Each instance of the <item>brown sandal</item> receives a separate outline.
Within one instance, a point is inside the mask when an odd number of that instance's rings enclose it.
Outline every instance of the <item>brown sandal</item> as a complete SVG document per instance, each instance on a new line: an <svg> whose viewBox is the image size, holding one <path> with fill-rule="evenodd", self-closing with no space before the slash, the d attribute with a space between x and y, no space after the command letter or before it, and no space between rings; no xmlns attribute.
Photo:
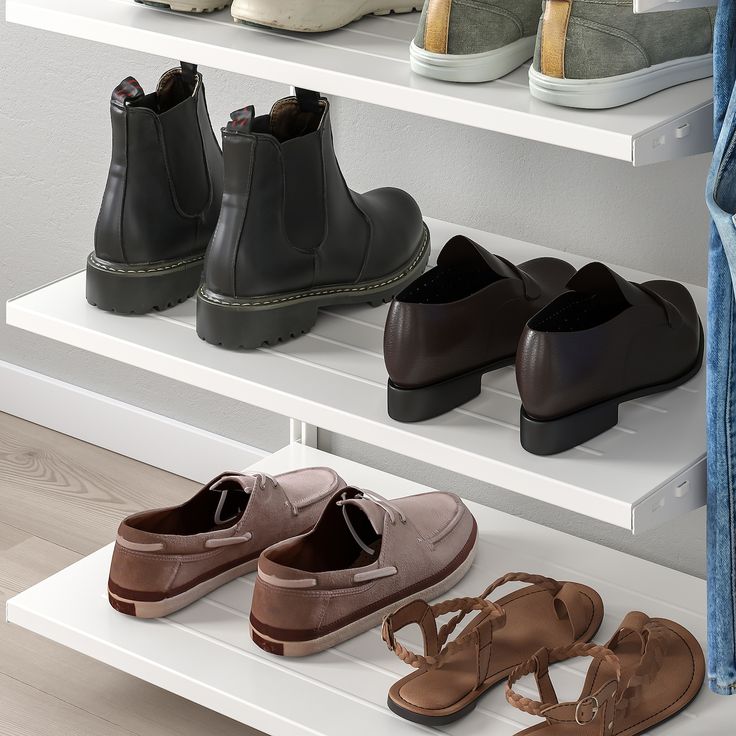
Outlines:
<svg viewBox="0 0 736 736"><path fill-rule="evenodd" d="M603 619L603 604L600 597L593 589L578 583L564 582L525 573L510 573L493 583L477 598L457 598L431 605L416 599L384 619L382 637L390 649L405 662L418 670L395 683L389 691L388 706L395 713L411 721L425 725L438 726L454 721L473 710L481 696L542 647L557 648L591 640ZM420 626L424 642L425 656L411 652L395 639L395 632L414 622ZM495 602L486 599L498 587L510 582L531 583ZM446 641L464 617L473 610L479 612L452 642ZM438 630L436 618L451 612L459 612Z"/></svg>
<svg viewBox="0 0 736 736"><path fill-rule="evenodd" d="M636 736L680 712L698 693L704 680L705 666L702 649L693 635L677 623L664 619L651 619L641 612L630 612L624 619L619 629L606 646L591 644L577 644L556 649L542 649L514 670L507 683L506 696L509 703L528 713L545 718L546 722L521 731L518 736ZM548 665L581 656L592 657L595 661L591 664L580 699L576 702L559 703L548 673ZM511 687L522 677L534 673L543 703L517 695Z"/></svg>

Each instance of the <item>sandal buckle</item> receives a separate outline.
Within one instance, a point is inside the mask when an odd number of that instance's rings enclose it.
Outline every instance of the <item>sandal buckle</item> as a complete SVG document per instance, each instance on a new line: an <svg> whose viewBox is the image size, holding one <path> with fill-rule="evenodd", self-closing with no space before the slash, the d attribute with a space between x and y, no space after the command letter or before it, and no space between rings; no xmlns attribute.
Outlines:
<svg viewBox="0 0 736 736"><path fill-rule="evenodd" d="M598 699L594 696L587 696L578 702L575 709L575 720L576 724L582 726L586 725L594 720L599 712L600 706ZM587 720L581 720L581 708L590 706L590 718Z"/></svg>

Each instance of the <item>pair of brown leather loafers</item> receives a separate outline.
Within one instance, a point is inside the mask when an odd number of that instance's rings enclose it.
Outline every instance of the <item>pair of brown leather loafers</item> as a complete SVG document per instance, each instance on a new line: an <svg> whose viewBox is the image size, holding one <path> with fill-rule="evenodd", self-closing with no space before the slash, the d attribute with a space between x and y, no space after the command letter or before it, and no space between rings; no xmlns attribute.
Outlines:
<svg viewBox="0 0 736 736"><path fill-rule="evenodd" d="M458 598L430 605L421 600L412 601L385 619L381 636L393 652L416 670L394 684L388 694L388 707L398 715L425 726L440 727L471 713L488 689L506 680L506 698L511 705L530 714L544 718L545 722L522 731L518 736L637 736L681 711L698 694L704 679L705 666L702 649L693 635L676 622L630 611L606 645L590 643L603 620L604 604L596 591L585 585L521 573L511 573L494 582L477 598ZM550 665L584 656L593 658L578 701L559 701L550 677ZM412 652L397 639L396 633L412 623L420 626L425 650L423 655ZM522 677L532 674L536 676L541 702L519 694L513 689ZM493 602L488 597L502 585L521 582L529 584ZM476 614L452 641L447 641L461 621L470 613ZM437 619L453 611L457 614L438 629Z"/></svg>
<svg viewBox="0 0 736 736"><path fill-rule="evenodd" d="M490 253L464 236L453 237L441 251L436 265L396 297L389 310L384 339L384 352L388 375L388 415L401 422L415 422L439 416L480 394L483 374L514 363L522 404L520 424L521 445L533 454L546 455L565 451L616 425L619 405L625 401L678 386L701 370L704 343L702 327L692 297L684 286L672 281L628 282L601 263L591 263L576 271L569 263L553 258L536 258L518 266Z"/></svg>

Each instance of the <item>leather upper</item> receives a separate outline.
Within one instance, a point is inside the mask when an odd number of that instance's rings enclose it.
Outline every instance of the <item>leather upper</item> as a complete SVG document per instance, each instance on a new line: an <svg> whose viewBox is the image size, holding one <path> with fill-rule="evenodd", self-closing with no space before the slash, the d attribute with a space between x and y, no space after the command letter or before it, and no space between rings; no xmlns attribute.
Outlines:
<svg viewBox="0 0 736 736"><path fill-rule="evenodd" d="M128 517L120 525L110 570L111 590L126 598L158 600L177 594L225 569L257 558L261 551L272 544L308 531L314 526L327 502L345 483L333 470L326 468L309 468L272 477L260 474L223 473L205 486L192 498L181 506L145 511Z"/></svg>
<svg viewBox="0 0 736 736"><path fill-rule="evenodd" d="M534 259L517 267L500 257L494 255L464 236L456 236L447 243L440 254L435 268L428 271L396 297L389 309L384 337L384 356L390 379L395 386L410 388L426 385L514 356L522 329L529 318L561 291L574 271L573 267L561 260L549 258Z"/></svg>
<svg viewBox="0 0 736 736"><path fill-rule="evenodd" d="M665 383L682 375L695 365L701 348L702 330L696 307L686 286L670 281L652 281L639 285L628 282L601 263L591 263L580 270L570 281L566 292L553 301L533 318L525 328L520 340L516 364L517 381L524 409L529 416L540 419L556 418L637 389Z"/></svg>
<svg viewBox="0 0 736 736"><path fill-rule="evenodd" d="M222 155L210 124L201 73L194 73L190 81L185 79L182 69L176 68L164 74L155 93L146 96L134 80L125 80L113 93L110 105L112 129L112 148L111 163L95 231L95 254L100 260L129 265L144 264L203 255L216 223L222 195Z"/></svg>
<svg viewBox="0 0 736 736"><path fill-rule="evenodd" d="M205 288L224 297L251 297L308 290L312 287L370 282L395 273L409 263L423 237L423 221L417 203L401 190L386 188L362 194L353 193L345 183L334 152L329 105L323 97L307 103L292 96L275 103L270 115L249 119L243 124L231 124L223 130L225 165L225 185L220 218L205 261Z"/></svg>
<svg viewBox="0 0 736 736"><path fill-rule="evenodd" d="M261 554L250 620L259 633L285 640L299 641L317 638L445 579L472 553L478 529L471 513L457 496L447 493L430 493L390 501L388 510L358 489L346 488L334 495L312 533L275 545ZM351 529L361 541L357 543Z"/></svg>

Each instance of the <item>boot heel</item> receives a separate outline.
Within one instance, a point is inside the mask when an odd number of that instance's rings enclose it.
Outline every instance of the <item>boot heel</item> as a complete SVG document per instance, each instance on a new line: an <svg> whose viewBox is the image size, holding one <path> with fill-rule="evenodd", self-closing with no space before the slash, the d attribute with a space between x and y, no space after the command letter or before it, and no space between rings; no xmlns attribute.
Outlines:
<svg viewBox="0 0 736 736"><path fill-rule="evenodd" d="M530 417L522 406L520 421L520 439L522 447L529 452L538 455L550 455L559 453L577 446L615 426L618 422L618 400L614 399L560 418L549 420L540 420Z"/></svg>
<svg viewBox="0 0 736 736"><path fill-rule="evenodd" d="M395 385L389 380L388 385L388 412L390 417L397 421L409 423L429 419L445 413L470 400L480 394L483 372L477 372L450 379L424 387L414 388L402 388Z"/></svg>
<svg viewBox="0 0 736 736"><path fill-rule="evenodd" d="M252 305L241 304L237 299L223 300L200 289L197 295L196 326L198 336L207 342L231 349L254 349L266 344L272 345L305 333L316 323L319 308L314 304Z"/></svg>
<svg viewBox="0 0 736 736"><path fill-rule="evenodd" d="M193 296L201 280L203 257L137 267L100 261L93 254L88 258L86 273L86 299L90 304L103 310L125 314L142 314L155 310L163 310L176 305Z"/></svg>

